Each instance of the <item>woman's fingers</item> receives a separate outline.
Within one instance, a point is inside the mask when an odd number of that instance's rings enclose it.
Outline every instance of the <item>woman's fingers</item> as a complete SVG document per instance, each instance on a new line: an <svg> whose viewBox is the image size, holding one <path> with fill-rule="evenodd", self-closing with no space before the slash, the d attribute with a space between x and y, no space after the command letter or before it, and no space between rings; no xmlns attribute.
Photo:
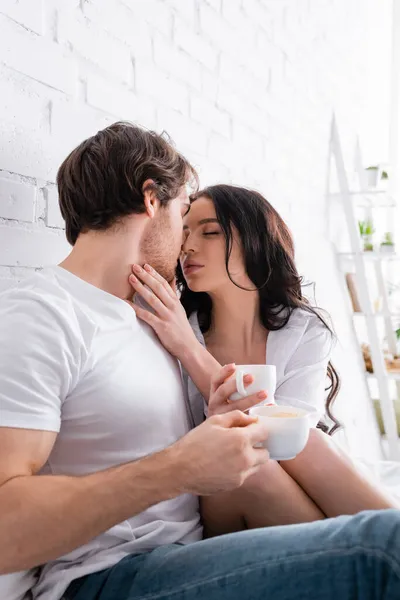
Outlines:
<svg viewBox="0 0 400 600"><path fill-rule="evenodd" d="M209 405L210 414L221 414L236 410L244 411L266 400L267 398L267 393L264 389L256 393L237 400L232 400L228 399L237 391L236 378L231 376L235 373L235 364L229 364L222 368L212 381ZM246 374L243 379L245 388L254 382L254 377L250 374Z"/></svg>
<svg viewBox="0 0 400 600"><path fill-rule="evenodd" d="M228 364L221 368L217 375L212 378L211 383L211 393L214 393L235 371L236 367L234 363L230 363L232 364Z"/></svg>
<svg viewBox="0 0 400 600"><path fill-rule="evenodd" d="M134 290L145 300L147 304L153 308L157 314L161 317L165 316L167 309L166 305L150 290L145 287L134 274L129 276L129 281Z"/></svg>
<svg viewBox="0 0 400 600"><path fill-rule="evenodd" d="M262 402L267 400L267 391L263 390L259 392L246 397L236 401L229 401L228 406L228 410L237 409L243 411L245 411Z"/></svg>
<svg viewBox="0 0 400 600"><path fill-rule="evenodd" d="M153 269L149 265L145 265L145 268L140 267L140 265L133 265L132 268L133 274L138 278L160 299L163 304L169 308L172 308L177 299L168 283Z"/></svg>
<svg viewBox="0 0 400 600"><path fill-rule="evenodd" d="M132 304L132 307L135 312L137 317L145 322L149 325L155 330L156 330L159 323L159 321L158 317L149 311L140 307L136 304Z"/></svg>
<svg viewBox="0 0 400 600"><path fill-rule="evenodd" d="M236 401L236 400L227 402L226 400L218 403L218 407L217 409L220 414L235 410L245 411L256 405L257 405L266 400L267 394L264 390L255 394L246 397Z"/></svg>
<svg viewBox="0 0 400 600"><path fill-rule="evenodd" d="M233 369L225 379L222 379L222 373L220 373L217 381L221 383L216 387L215 391L215 395L219 400L225 402L233 394L237 392L236 378L231 376L235 370L235 366ZM245 374L243 378L243 382L245 387L249 386L254 381L254 377L250 374Z"/></svg>
<svg viewBox="0 0 400 600"><path fill-rule="evenodd" d="M129 281L134 291L138 293L147 303L154 312L158 318L156 326L152 325L162 344L169 352L181 360L185 358L188 349L194 346L192 344L199 344L191 327L184 309L177 296L164 279L147 265L143 268L138 265L132 265L133 274L129 276Z"/></svg>
<svg viewBox="0 0 400 600"><path fill-rule="evenodd" d="M234 376L229 376L224 382L219 385L215 392L215 396L221 401L225 401L233 394L237 392L236 380ZM253 379L251 375L247 376L247 375L243 378L244 382L244 385L251 383Z"/></svg>
<svg viewBox="0 0 400 600"><path fill-rule="evenodd" d="M170 297L174 300L176 300L176 279L169 283L154 269L148 264L144 264L144 270L151 276L161 284L167 292Z"/></svg>

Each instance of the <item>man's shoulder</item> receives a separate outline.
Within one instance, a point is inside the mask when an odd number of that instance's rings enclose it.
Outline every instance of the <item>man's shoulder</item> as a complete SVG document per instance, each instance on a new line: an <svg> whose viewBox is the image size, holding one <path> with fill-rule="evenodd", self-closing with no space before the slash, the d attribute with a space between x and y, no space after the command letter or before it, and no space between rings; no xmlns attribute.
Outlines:
<svg viewBox="0 0 400 600"><path fill-rule="evenodd" d="M70 313L73 303L72 297L58 282L51 269L43 269L26 278L19 282L14 286L4 291L0 295L0 311L20 311L36 309L54 309L60 312L65 311L66 314Z"/></svg>
<svg viewBox="0 0 400 600"><path fill-rule="evenodd" d="M92 337L95 326L90 317L74 299L68 291L60 285L51 268L42 270L23 280L0 294L0 322L15 322L28 324L45 325L49 328L54 328L54 332L64 331L68 336L72 333L74 338L81 337L83 342Z"/></svg>

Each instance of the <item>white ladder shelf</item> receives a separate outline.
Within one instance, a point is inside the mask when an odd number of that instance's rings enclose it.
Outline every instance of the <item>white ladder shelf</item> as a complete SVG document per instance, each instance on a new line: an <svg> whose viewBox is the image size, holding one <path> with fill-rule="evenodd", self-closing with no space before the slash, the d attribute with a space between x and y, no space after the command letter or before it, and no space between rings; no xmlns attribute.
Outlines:
<svg viewBox="0 0 400 600"><path fill-rule="evenodd" d="M388 447L387 459L400 461L400 441L397 429L396 416L393 400L390 393L390 379L396 380L398 397L400 397L400 374L387 372L383 351L379 337L376 314L371 297L367 276L366 261L373 261L378 286L382 299L382 309L380 313L384 321L386 336L390 352L396 354L396 338L388 303L388 295L382 269L382 261L387 260L400 260L400 256L375 252L365 252L362 248L355 211L354 199L355 195L371 216L375 206L395 206L395 202L387 193L380 191L372 191L367 189L359 151L356 157L356 164L361 191L351 191L345 167L341 145L335 118L332 121L329 157L335 163L339 192L330 194L328 189L328 198L335 196L340 198L347 227L351 250L350 252L336 252L340 261L350 260L354 266L358 296L362 312L353 314L364 315L371 354L373 375L365 371L366 382L369 390L368 379L372 378L376 379L378 388L379 398Z"/></svg>

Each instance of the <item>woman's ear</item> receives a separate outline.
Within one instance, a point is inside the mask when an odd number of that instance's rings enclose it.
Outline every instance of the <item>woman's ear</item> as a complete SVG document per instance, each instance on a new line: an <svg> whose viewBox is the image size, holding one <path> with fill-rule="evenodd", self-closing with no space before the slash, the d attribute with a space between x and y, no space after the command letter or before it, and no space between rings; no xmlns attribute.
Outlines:
<svg viewBox="0 0 400 600"><path fill-rule="evenodd" d="M159 201L157 198L155 190L155 183L153 179L149 179L144 182L142 189L145 208L147 214L149 218L154 218L157 211L159 207Z"/></svg>

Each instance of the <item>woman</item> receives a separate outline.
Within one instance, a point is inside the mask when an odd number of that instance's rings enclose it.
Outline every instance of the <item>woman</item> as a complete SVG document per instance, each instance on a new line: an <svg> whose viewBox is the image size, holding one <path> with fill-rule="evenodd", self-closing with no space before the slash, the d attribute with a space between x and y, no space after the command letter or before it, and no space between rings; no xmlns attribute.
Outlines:
<svg viewBox="0 0 400 600"><path fill-rule="evenodd" d="M333 337L325 319L302 297L301 280L295 267L293 243L288 228L273 207L258 193L232 186L216 185L197 193L192 199L191 209L184 220L184 238L177 278L181 291L181 301L196 337L220 365L234 362L238 364L275 364L277 369L276 402L305 408L316 415L314 426L323 412L326 377L330 380L326 413L333 426L330 433L339 427L330 410L339 386L338 376L329 361ZM371 509L392 508L396 505L380 491L361 476L346 457L326 434L313 428L306 449L293 460L278 463L271 461L250 478L236 491L202 499L202 512L207 534L214 535L252 527L308 521ZM188 383L189 398L196 425L203 417L203 399L189 378ZM138 315L146 320L145 312L139 308Z"/></svg>

